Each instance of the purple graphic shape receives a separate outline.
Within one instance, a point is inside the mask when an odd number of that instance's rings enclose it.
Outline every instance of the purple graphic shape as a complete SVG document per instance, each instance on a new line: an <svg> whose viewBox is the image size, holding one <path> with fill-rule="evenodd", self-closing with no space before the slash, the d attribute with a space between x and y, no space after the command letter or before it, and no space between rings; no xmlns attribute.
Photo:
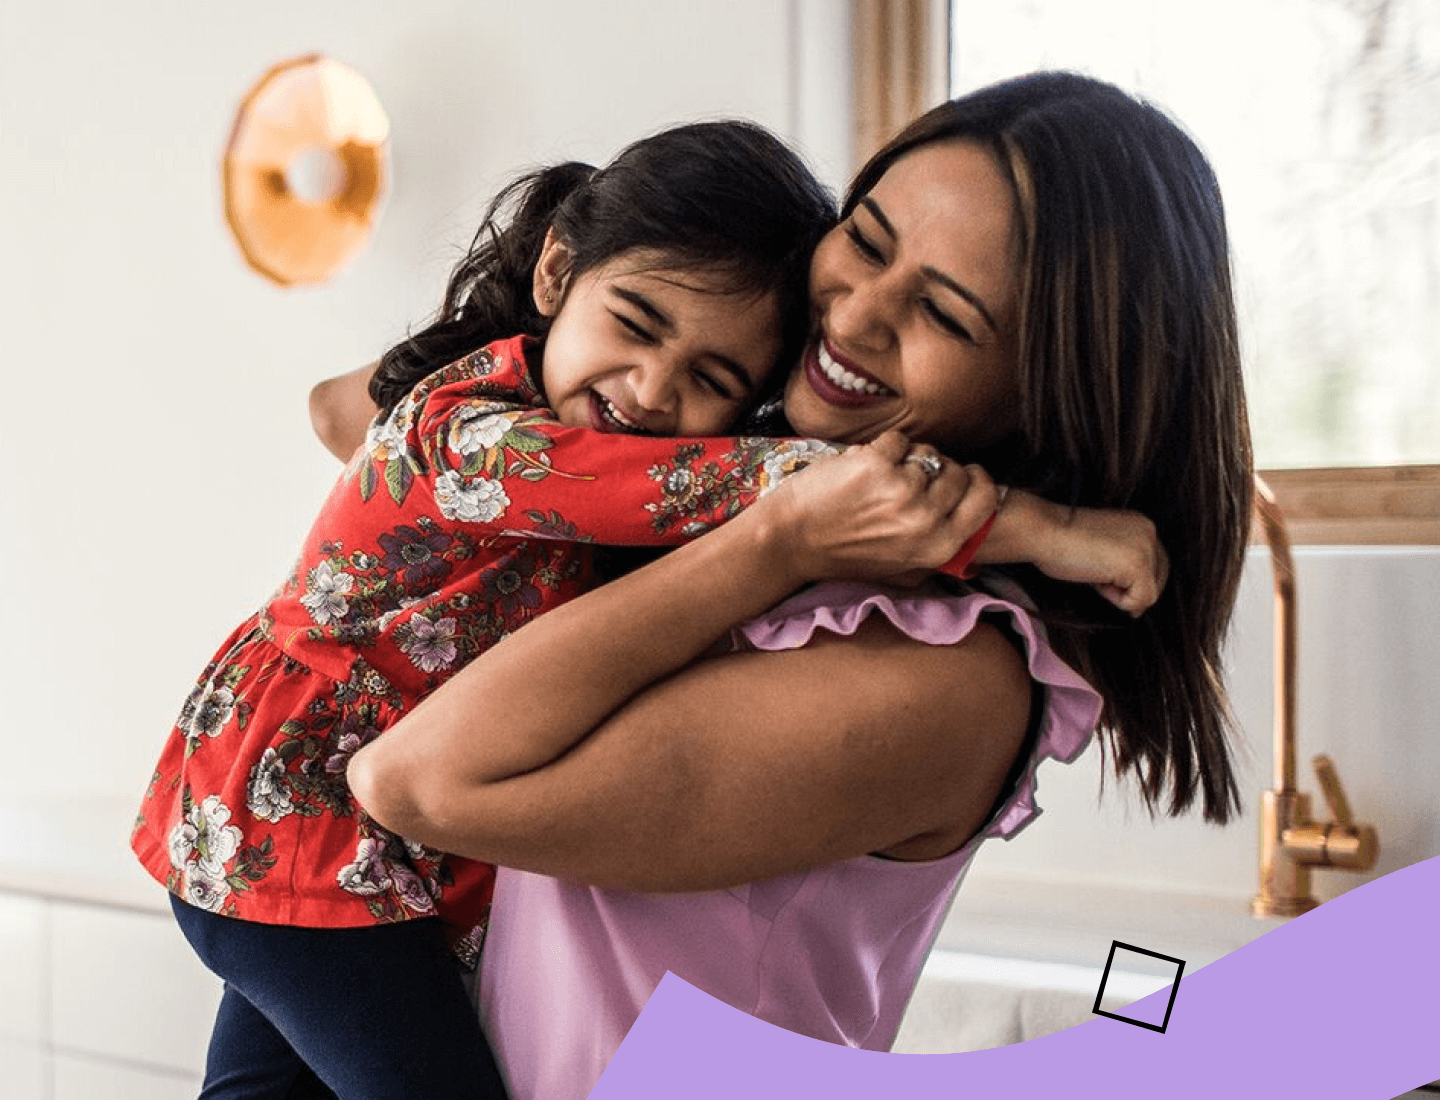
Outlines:
<svg viewBox="0 0 1440 1100"><path fill-rule="evenodd" d="M1303 1096L1310 1100L1388 1100L1440 1075L1440 1012L1435 995L1440 959L1436 914L1440 904L1440 856L1364 884L1187 976L1164 1035L1100 1017L1059 1033L1007 1047L960 1054L908 1055L850 1050L794 1034L737 1011L667 973L593 1092L590 1100L734 1100L790 1100L821 1095L830 1100L871 1100L878 1095L920 1100L977 1096L1031 1097L1103 1096L1111 1100L1232 1096ZM1134 1004L1170 996L1166 988Z"/></svg>

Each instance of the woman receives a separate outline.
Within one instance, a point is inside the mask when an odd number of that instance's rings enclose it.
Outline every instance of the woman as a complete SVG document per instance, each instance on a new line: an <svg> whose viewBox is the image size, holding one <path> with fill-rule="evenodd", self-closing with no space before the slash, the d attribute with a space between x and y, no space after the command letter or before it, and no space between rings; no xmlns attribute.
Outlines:
<svg viewBox="0 0 1440 1100"><path fill-rule="evenodd" d="M480 992L487 1024L516 1096L584 1096L666 968L763 1019L831 1041L887 1049L945 908L981 838L1011 834L1033 815L1034 768L1044 756L1074 759L1097 718L1119 773L1134 774L1149 805L1225 821L1236 807L1217 654L1242 565L1250 497L1250 459L1222 210L1214 177L1195 145L1161 114L1106 85L1068 74L1040 74L983 90L924 115L861 169L840 225L817 249L811 279L817 334L787 389L785 411L797 433L872 444L811 468L717 531L528 625L475 662L351 764L351 786L373 816L410 838L503 865ZM897 589L873 582L944 561L973 523L974 494L948 473L932 480L909 456L913 439L986 466L998 479L1074 505L1134 508L1150 516L1171 556L1170 585L1147 616L1128 620L1093 594L1022 571L988 577L978 589ZM797 588L828 577L868 582L816 586L787 601Z"/></svg>

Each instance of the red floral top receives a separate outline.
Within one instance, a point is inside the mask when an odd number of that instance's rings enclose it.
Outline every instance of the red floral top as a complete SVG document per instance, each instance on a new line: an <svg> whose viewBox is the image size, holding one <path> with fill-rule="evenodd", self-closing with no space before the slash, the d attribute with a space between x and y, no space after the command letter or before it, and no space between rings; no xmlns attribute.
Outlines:
<svg viewBox="0 0 1440 1100"><path fill-rule="evenodd" d="M525 340L518 338L492 344L429 376L372 429L325 502L293 571L271 601L227 638L187 698L144 797L131 845L149 872L190 905L252 921L339 928L439 914L470 947L477 947L493 884L493 868L407 841L376 824L355 804L344 778L349 758L473 658L531 618L595 586L591 544L672 545L694 538L736 514L784 475L837 448L816 441L751 438L674 439L608 434L560 425L545 406L524 361Z"/></svg>

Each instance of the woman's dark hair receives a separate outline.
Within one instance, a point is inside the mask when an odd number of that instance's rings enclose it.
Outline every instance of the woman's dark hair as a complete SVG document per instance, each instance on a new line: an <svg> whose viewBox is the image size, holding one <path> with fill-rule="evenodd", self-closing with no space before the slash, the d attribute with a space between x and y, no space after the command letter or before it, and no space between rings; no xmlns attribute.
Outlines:
<svg viewBox="0 0 1440 1100"><path fill-rule="evenodd" d="M491 204L468 252L450 278L440 310L432 322L385 353L370 383L371 398L387 411L423 377L493 340L524 334L543 338L550 324L532 302L532 276L547 232L551 227L572 253L572 279L632 249L658 252L660 266L720 274L727 292L777 295L783 329L780 364L796 361L809 329L807 290L809 260L816 243L835 221L834 200L791 149L764 128L744 121L716 121L677 126L631 144L602 170L574 162L538 170L511 183Z"/></svg>
<svg viewBox="0 0 1440 1100"><path fill-rule="evenodd" d="M1009 440L966 459L984 462L998 480L1074 505L1135 509L1151 518L1170 557L1169 583L1157 604L1136 621L1122 616L1087 588L1053 582L1031 569L1016 575L1042 608L1055 649L1097 688L1106 702L1102 723L1118 773L1134 773L1152 812L1168 790L1168 813L1179 814L1200 796L1207 819L1225 822L1239 805L1227 739L1231 722L1221 676L1220 654L1243 564L1253 492L1251 448L1239 356L1226 227L1217 180L1196 144L1163 112L1107 84L1070 73L1037 73L988 87L938 107L912 123L862 168L845 202L846 216L895 161L916 149L939 141L970 140L991 152L1015 190L1021 263L1018 320L1019 428Z"/></svg>

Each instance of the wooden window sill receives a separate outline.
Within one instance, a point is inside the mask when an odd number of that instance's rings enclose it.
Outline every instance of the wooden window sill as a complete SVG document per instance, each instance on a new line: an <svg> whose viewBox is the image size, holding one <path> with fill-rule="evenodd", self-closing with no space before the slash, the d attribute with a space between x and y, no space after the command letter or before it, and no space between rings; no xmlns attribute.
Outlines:
<svg viewBox="0 0 1440 1100"><path fill-rule="evenodd" d="M1258 472L1272 490L1284 515L1291 542L1296 545L1440 545L1440 465L1414 465L1410 466L1264 470ZM1264 541L1259 524L1252 528L1252 542Z"/></svg>

